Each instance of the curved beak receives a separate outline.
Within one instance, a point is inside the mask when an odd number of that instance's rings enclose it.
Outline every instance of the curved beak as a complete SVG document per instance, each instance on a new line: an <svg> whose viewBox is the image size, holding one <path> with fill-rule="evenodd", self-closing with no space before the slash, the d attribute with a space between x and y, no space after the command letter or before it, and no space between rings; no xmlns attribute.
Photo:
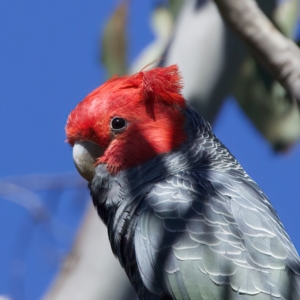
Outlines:
<svg viewBox="0 0 300 300"><path fill-rule="evenodd" d="M76 141L73 147L73 158L76 168L81 176L85 179L90 182L93 178L95 174L95 163L97 159L103 155L104 151L102 148L95 144L91 142L87 141Z"/></svg>

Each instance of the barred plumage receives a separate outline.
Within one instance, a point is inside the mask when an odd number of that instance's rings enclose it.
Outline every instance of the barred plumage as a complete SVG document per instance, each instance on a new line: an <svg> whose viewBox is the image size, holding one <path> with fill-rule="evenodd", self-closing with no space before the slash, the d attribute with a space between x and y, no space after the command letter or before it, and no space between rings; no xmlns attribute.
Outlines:
<svg viewBox="0 0 300 300"><path fill-rule="evenodd" d="M96 169L96 175L90 185L91 192L94 203L107 226L112 249L119 259L141 299L225 299L251 299L255 300L270 299L300 299L299 287L300 259L271 204L256 183L249 177L223 144L214 136L209 125L196 113L188 107L185 112L187 123L188 141L178 150L157 157L140 166L112 175L100 164Z"/></svg>
<svg viewBox="0 0 300 300"><path fill-rule="evenodd" d="M180 75L176 66L138 72L131 76L115 77L90 94L71 112L66 126L68 142L72 145L75 164L81 175L88 180L93 200L100 216L106 225L112 249L122 265L141 300L158 299L211 300L232 299L251 300L300 299L300 259L271 204L259 187L247 174L228 150L214 135L209 124L186 104L180 92ZM115 117L122 123L121 129L111 126Z"/></svg>

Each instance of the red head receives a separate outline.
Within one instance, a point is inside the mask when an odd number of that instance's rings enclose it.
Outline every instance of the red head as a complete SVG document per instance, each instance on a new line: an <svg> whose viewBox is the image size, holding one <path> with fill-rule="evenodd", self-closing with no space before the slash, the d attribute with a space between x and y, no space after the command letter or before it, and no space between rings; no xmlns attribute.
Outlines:
<svg viewBox="0 0 300 300"><path fill-rule="evenodd" d="M180 76L176 65L165 68L157 68L146 71L142 71L131 76L114 77L88 95L69 115L66 127L67 141L73 146L78 142L91 142L102 149L101 156L97 157L96 164L102 163L107 164L107 169L112 173L141 164L158 155L176 149L186 138L184 130L185 118L182 112L185 107L185 101L180 92L182 87Z"/></svg>

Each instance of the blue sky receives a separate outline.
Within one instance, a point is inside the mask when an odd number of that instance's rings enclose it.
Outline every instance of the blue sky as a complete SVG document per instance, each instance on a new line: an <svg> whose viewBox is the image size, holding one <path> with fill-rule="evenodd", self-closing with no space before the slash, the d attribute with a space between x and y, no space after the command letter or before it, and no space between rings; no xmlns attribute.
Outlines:
<svg viewBox="0 0 300 300"><path fill-rule="evenodd" d="M69 112L91 91L105 80L104 68L99 64L98 44L100 32L116 4L117 0L111 1L44 1L32 0L30 1L0 1L0 76L1 80L0 97L0 178L26 174L75 172L70 147L64 142L65 138L64 126ZM286 155L275 155L268 145L257 132L239 109L234 101L228 100L224 106L215 127L216 134L238 159L246 170L258 183L269 197L297 248L300 249L300 236L298 232L300 224L298 217L300 206L299 199L300 149L299 144ZM128 58L130 62L153 37L148 27L149 13L157 1L146 1L132 0L128 26L129 49ZM26 224L27 215L16 205L0 198L0 237L3 244L8 238L14 242L17 227ZM32 262L26 273L26 299L38 299L57 269L47 270L47 264L37 265ZM63 201L56 204L62 207L58 210L59 218L75 230L84 209L84 198L70 218L67 196L60 197ZM0 256L8 259L9 246L0 248ZM0 293L8 293L8 287L0 283ZM73 232L63 248L66 249L71 245ZM42 280L40 287L35 287L36 280ZM0 276L1 283L8 271Z"/></svg>

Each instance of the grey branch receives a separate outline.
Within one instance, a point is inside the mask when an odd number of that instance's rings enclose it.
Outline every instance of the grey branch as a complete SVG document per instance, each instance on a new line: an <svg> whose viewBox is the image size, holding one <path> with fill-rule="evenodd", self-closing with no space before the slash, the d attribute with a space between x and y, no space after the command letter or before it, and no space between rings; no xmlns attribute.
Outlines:
<svg viewBox="0 0 300 300"><path fill-rule="evenodd" d="M131 300L136 299L135 294L124 271L117 260L112 254L107 235L107 231L97 214L95 208L90 204L77 237L74 247L66 259L60 272L43 298L45 300L61 300L68 299L79 300L83 299L94 300L104 300L108 299L125 300Z"/></svg>
<svg viewBox="0 0 300 300"><path fill-rule="evenodd" d="M286 90L292 99L297 101L300 105L300 50L295 43L279 32L272 23L263 13L259 8L254 0L214 0L220 11L224 19L245 43L253 54L279 82Z"/></svg>

